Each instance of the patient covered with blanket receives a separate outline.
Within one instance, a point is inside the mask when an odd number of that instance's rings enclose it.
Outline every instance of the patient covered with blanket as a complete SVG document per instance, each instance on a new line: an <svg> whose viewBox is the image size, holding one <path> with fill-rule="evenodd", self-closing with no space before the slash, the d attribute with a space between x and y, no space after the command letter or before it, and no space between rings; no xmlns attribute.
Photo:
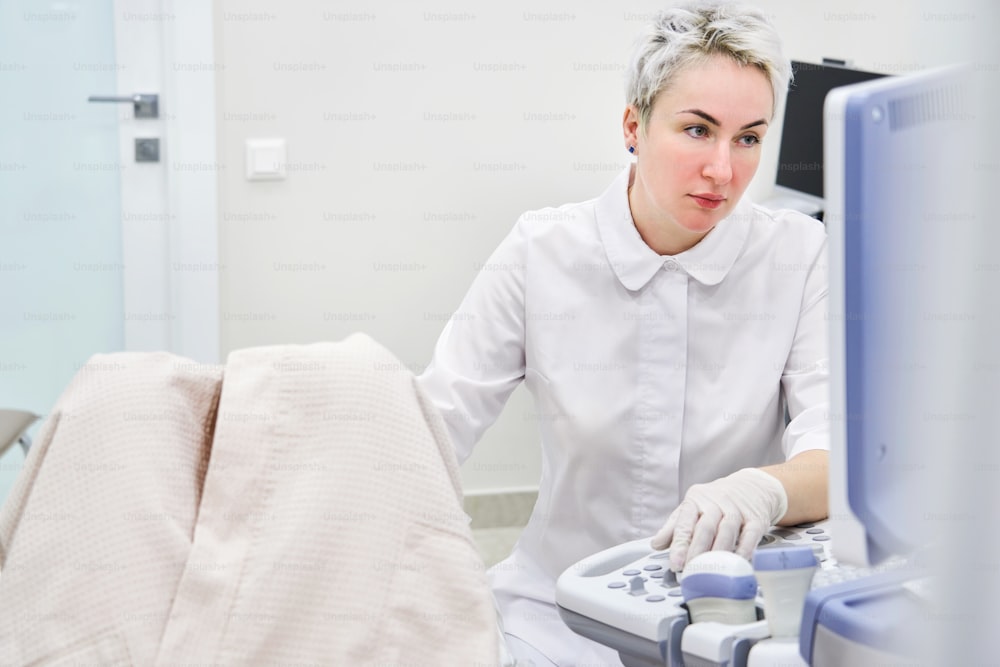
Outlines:
<svg viewBox="0 0 1000 667"><path fill-rule="evenodd" d="M130 664L497 665L499 658L496 617L485 572L462 508L457 464L441 420L414 384L412 374L387 351L361 334L339 343L253 348L232 352L224 366L205 366L165 353L124 353L94 356L76 375L41 428L11 495L0 510L0 664Z"/></svg>

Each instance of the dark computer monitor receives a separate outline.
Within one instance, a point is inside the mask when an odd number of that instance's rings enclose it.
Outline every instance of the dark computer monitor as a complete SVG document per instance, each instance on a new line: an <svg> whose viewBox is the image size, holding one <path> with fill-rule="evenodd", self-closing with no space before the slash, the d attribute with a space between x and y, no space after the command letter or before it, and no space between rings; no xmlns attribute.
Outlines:
<svg viewBox="0 0 1000 667"><path fill-rule="evenodd" d="M776 182L776 194L785 198L798 195L809 201L814 201L819 212L823 210L822 200L824 196L823 177L824 152L823 147L823 112L825 96L834 88L879 78L886 75L830 64L815 64L792 60L793 78L786 100Z"/></svg>

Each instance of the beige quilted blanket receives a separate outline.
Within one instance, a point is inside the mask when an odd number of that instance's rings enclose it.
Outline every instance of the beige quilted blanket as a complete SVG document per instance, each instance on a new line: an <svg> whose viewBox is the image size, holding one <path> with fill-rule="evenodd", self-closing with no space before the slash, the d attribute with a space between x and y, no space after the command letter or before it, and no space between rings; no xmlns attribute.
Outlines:
<svg viewBox="0 0 1000 667"><path fill-rule="evenodd" d="M362 335L338 343L246 349L231 353L224 368L204 366L164 353L126 353L96 356L74 377L38 435L18 483L0 513L0 665L68 664L205 665L492 665L498 660L496 622L487 581L462 508L456 462L442 422L414 385L412 376L390 353Z"/></svg>

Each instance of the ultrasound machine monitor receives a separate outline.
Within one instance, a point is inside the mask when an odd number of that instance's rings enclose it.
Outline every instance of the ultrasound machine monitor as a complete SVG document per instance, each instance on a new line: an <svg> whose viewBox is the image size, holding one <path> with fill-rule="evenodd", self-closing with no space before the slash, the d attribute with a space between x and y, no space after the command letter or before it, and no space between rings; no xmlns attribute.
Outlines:
<svg viewBox="0 0 1000 667"><path fill-rule="evenodd" d="M951 313L961 296L952 279L958 273L947 247L963 234L954 223L973 199L962 194L967 188L965 144L969 136L967 103L962 68L951 68L852 85L832 91L826 102L826 183L830 270L829 321L831 372L831 528L835 535L834 552L840 561L873 566L891 555L907 555L922 547L929 533L924 521L938 509L939 468L934 462L953 428L957 406L950 390L954 348L963 344Z"/></svg>
<svg viewBox="0 0 1000 667"><path fill-rule="evenodd" d="M916 664L927 657L935 627L933 581L927 561L943 531L940 514L947 505L941 478L959 437L954 416L962 413L956 386L956 350L962 346L961 329L952 318L963 295L955 280L960 254L953 251L963 234L952 223L973 205L967 187L969 116L967 69L955 67L836 88L825 100L825 176L830 269L829 319L831 362L830 528L834 556L842 563L871 567L902 556L914 567L891 573L877 571L853 581L811 590L806 602L800 633L800 655L815 667L836 667L860 664Z"/></svg>

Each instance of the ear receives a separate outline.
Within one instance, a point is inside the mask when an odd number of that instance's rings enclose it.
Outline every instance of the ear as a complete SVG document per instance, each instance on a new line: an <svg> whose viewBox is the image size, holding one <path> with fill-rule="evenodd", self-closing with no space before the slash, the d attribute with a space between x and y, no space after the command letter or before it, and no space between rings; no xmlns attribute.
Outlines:
<svg viewBox="0 0 1000 667"><path fill-rule="evenodd" d="M638 149L639 135L639 111L632 105L628 105L625 110L623 117L623 133L626 151L631 147Z"/></svg>

